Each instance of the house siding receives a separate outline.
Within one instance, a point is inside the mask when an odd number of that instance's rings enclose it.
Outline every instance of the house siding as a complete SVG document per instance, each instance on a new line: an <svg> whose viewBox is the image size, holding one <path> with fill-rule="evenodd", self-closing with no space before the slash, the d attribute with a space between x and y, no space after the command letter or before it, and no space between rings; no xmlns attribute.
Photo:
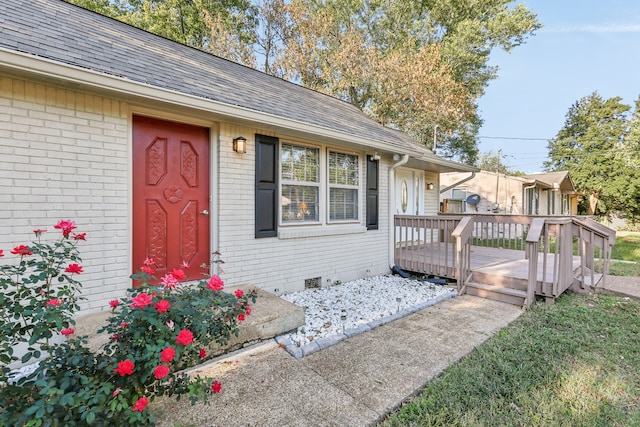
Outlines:
<svg viewBox="0 0 640 427"><path fill-rule="evenodd" d="M355 231L354 224L345 224L294 226L279 226L279 233L289 233L293 230L298 230L300 235L313 234L313 237L295 237L287 238L275 237L256 239L254 235L255 179L255 133L276 136L284 140L290 140L264 129L239 127L223 122L220 127L220 165L226 165L221 169L219 188L219 250L224 261L222 276L228 283L254 285L276 294L288 293L304 289L305 279L320 278L323 286L378 274L389 273L387 246L388 224L382 220L378 230L365 230L363 209ZM380 212L388 212L388 165L383 158L380 162L379 186ZM359 193L359 203L365 207L366 195L364 184L366 168L365 152L357 152L360 159L360 176L362 184ZM248 139L249 147L247 154L239 155L231 150L231 140L240 135ZM326 229L330 235L325 235L318 229ZM312 140L304 142L319 143Z"/></svg>
<svg viewBox="0 0 640 427"><path fill-rule="evenodd" d="M28 243L34 240L33 229L46 228L49 232L42 237L47 241L58 235L52 227L59 219L70 219L77 222L79 232L87 232L87 242L79 242L84 272L79 278L84 285L84 294L88 299L81 304L84 311L95 311L107 305L108 300L121 293L128 287L129 236L128 231L128 124L122 103L112 99L0 75L0 203L0 247L6 251L15 245Z"/></svg>
<svg viewBox="0 0 640 427"><path fill-rule="evenodd" d="M132 105L122 100L7 76L0 76L0 219L0 247L7 254L13 246L33 241L32 229L47 228L46 241L56 236L53 226L60 218L76 221L79 232L87 232L87 242L79 242L84 272L77 278L83 283L83 296L88 298L81 303L81 314L107 310L109 300L122 296L130 286L131 258L131 122L131 111L168 116L154 103ZM193 121L209 123L212 144L211 169L211 251L219 250L223 261L221 276L229 286L242 285L258 287L277 294L287 293L304 289L305 279L320 278L324 286L361 277L388 273L388 224L383 219L378 230L365 231L365 211L361 210L359 224L341 224L303 227L312 231L313 237L254 238L255 182L255 133L271 135L286 139L270 130L244 126L228 122L203 121L203 114ZM380 160L379 213L388 212L388 171L391 159ZM366 193L364 183L366 152L358 151L362 186L359 193L361 207L365 207ZM232 151L232 139L242 134L249 142L248 153L240 155ZM331 231L329 236L315 231L319 229Z"/></svg>

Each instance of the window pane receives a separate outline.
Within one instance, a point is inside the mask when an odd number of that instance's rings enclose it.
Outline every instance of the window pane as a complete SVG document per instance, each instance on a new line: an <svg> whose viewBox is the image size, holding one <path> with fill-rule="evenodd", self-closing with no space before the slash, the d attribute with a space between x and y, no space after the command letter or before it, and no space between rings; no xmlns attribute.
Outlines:
<svg viewBox="0 0 640 427"><path fill-rule="evenodd" d="M329 180L330 184L350 185L357 186L358 184L358 156L333 152L329 152Z"/></svg>
<svg viewBox="0 0 640 427"><path fill-rule="evenodd" d="M319 193L318 187L295 185L282 185L282 192L281 202L282 222L315 221L319 221L319 211L318 207Z"/></svg>
<svg viewBox="0 0 640 427"><path fill-rule="evenodd" d="M451 198L455 200L465 200L466 198L466 189L453 189L451 194Z"/></svg>
<svg viewBox="0 0 640 427"><path fill-rule="evenodd" d="M331 188L330 191L330 220L358 220L358 191L355 189Z"/></svg>
<svg viewBox="0 0 640 427"><path fill-rule="evenodd" d="M319 149L313 148L296 146L289 144L283 144L281 152L281 163L282 179L285 180L305 182L319 182Z"/></svg>

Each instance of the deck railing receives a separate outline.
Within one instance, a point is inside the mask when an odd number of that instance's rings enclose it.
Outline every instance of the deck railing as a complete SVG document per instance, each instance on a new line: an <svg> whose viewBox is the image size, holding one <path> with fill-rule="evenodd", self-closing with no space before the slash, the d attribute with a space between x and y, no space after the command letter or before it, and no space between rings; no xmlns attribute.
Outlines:
<svg viewBox="0 0 640 427"><path fill-rule="evenodd" d="M532 303L535 294L552 299L562 294L565 290L574 285L582 287L594 286L601 275L608 273L612 245L615 243L615 232L587 217L552 217L513 215L444 215L440 216L395 216L395 262L399 267L410 271L455 279L460 293L464 293L466 282L470 279L471 267L471 246L477 246L521 250L529 262L527 298L526 304ZM574 278L574 256L580 256L580 267L578 276Z"/></svg>

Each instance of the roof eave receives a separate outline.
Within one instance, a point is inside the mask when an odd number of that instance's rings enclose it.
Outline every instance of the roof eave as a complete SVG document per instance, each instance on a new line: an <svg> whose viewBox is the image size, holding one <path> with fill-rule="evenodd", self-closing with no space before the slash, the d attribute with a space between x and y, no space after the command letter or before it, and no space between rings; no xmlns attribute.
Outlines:
<svg viewBox="0 0 640 427"><path fill-rule="evenodd" d="M359 136L259 111L166 89L123 78L94 71L6 49L0 47L0 69L8 70L22 76L26 75L37 76L42 80L60 82L78 89L92 89L115 94L125 98L135 98L162 102L203 111L224 117L231 121L242 121L258 124L262 127L271 127L292 132L317 136L359 147L391 153L400 150L390 145L373 140L365 140Z"/></svg>

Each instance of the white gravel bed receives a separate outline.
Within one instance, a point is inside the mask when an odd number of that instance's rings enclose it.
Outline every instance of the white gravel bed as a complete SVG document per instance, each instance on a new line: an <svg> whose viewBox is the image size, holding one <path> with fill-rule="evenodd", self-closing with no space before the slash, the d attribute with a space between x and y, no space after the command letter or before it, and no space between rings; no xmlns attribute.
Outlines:
<svg viewBox="0 0 640 427"><path fill-rule="evenodd" d="M446 286L394 276L379 276L357 280L324 288L309 289L281 296L284 299L305 309L305 324L294 333L286 334L276 338L279 343L285 346L288 351L298 357L336 343L348 337L404 316L425 307L457 295L455 290Z"/></svg>

